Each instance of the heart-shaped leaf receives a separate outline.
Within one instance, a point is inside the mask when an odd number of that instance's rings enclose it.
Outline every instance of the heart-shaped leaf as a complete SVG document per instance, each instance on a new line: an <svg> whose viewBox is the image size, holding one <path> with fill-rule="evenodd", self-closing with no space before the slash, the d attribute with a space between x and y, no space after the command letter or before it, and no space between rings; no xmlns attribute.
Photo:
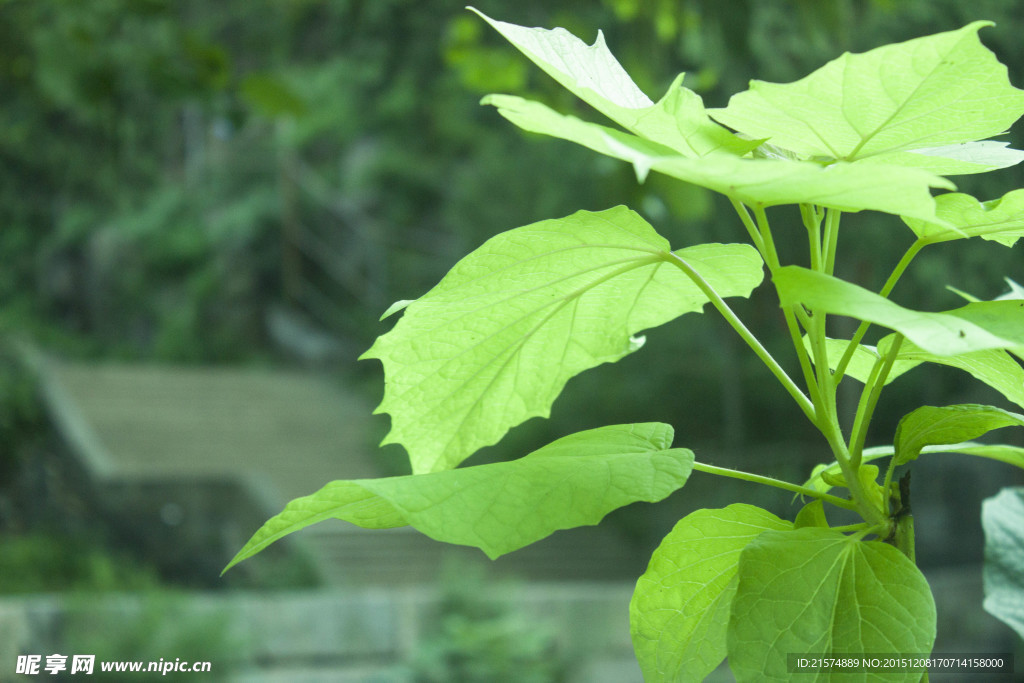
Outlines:
<svg viewBox="0 0 1024 683"><path fill-rule="evenodd" d="M826 656L832 653L930 653L936 634L936 609L927 581L914 564L894 546L878 541L863 542L829 529L806 527L789 531L766 531L747 545L740 555L737 592L733 600L728 632L728 661L737 681L791 681L793 676L788 667L788 655ZM858 681L876 680L875 673L844 674L843 680ZM895 674L885 680L916 682L921 674ZM812 680L830 680L826 673Z"/></svg>
<svg viewBox="0 0 1024 683"><path fill-rule="evenodd" d="M763 531L790 529L793 525L760 508L743 504L734 504L719 510L703 509L690 514L679 521L654 552L646 571L639 580L630 605L631 629L635 652L646 680L669 683L701 680L720 664L726 654L726 631L732 598L736 589L736 575L740 551Z"/></svg>

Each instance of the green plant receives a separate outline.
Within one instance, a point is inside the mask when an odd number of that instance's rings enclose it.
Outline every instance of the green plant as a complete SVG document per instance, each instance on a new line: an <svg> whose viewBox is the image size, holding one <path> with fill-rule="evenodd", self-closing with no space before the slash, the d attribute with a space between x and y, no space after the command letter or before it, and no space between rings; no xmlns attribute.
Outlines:
<svg viewBox="0 0 1024 683"><path fill-rule="evenodd" d="M1024 416L987 405L922 406L901 418L890 446L864 448L880 393L898 375L927 362L964 370L1023 407L1024 303L1019 294L936 313L910 310L887 298L916 255L931 244L978 237L1011 247L1024 233L1024 189L985 203L954 191L946 176L990 171L1020 163L1024 154L987 138L1002 133L1024 113L1024 92L1010 86L1004 68L977 38L985 22L855 55L846 53L798 82L783 85L755 81L723 109L705 110L700 97L676 80L660 102L649 101L615 60L601 37L590 47L562 29L531 29L483 18L549 75L622 128L611 128L558 113L540 103L502 94L483 99L524 130L566 139L632 164L641 183L652 170L721 193L730 200L752 244L705 244L675 249L634 211L621 207L535 223L497 235L466 257L422 298L395 303L383 317L405 310L402 319L362 356L382 360L387 380L380 411L392 415L388 443L402 443L409 452L413 475L332 483L310 496L297 499L255 533L229 567L295 530L334 517L375 529L409 524L437 540L479 547L493 559L561 529L598 522L611 510L636 501L659 501L683 485L694 471L761 483L809 500L790 521L745 503L694 512L678 522L653 555L630 604L636 657L649 680L697 680L726 658L740 681L787 679L790 655L838 653L930 654L935 638L935 606L927 582L916 566L908 476L898 469L935 452L963 453L1024 467L1024 448L971 442L995 428L1024 425ZM457 469L465 459L532 416L545 416L566 382L577 373L639 350L645 340L637 334L710 303L749 346L830 446L831 456L802 484L696 462L692 450L672 447L673 429L658 423L607 426L568 435L518 460ZM916 237L878 294L835 276L841 215L864 209L899 215ZM725 302L761 286L765 266L779 299L803 388ZM808 242L808 267L781 263L767 209L795 204ZM1010 570L1023 564L1019 533L989 535L993 561ZM988 607L1022 599L1018 571L996 572ZM836 390L844 378L863 383L851 426L841 426ZM862 321L850 340L828 336L828 315ZM1024 497L1021 489L1008 491L990 526L1006 530L1017 513L1004 504ZM912 667L850 677L918 680L928 672ZM893 331L873 345L861 343L872 324Z"/></svg>
<svg viewBox="0 0 1024 683"><path fill-rule="evenodd" d="M419 683L468 683L513 680L525 683L548 683L565 679L566 658L557 652L556 632L552 624L543 624L516 605L516 585L506 581L489 579L481 565L467 562L452 562L443 568L440 590L441 602L427 621L431 629L424 637L415 651L408 666L411 679Z"/></svg>

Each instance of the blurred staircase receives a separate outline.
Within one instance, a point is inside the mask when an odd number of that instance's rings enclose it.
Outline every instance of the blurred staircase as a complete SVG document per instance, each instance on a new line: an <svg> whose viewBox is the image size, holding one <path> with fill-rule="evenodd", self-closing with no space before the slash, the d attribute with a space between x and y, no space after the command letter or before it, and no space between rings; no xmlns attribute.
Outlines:
<svg viewBox="0 0 1024 683"><path fill-rule="evenodd" d="M187 565L190 554L207 558L213 582L217 571L267 518L280 511L289 500L314 492L330 480L381 476L373 458L377 445L368 428L371 407L319 374L272 369L71 363L36 358L46 403L76 465L128 537L166 562ZM324 584L339 586L415 584L435 580L447 558L454 556L487 561L481 551L438 543L410 529L366 530L341 521L329 521L305 529L231 571L274 574L275 553L303 556ZM541 580L634 580L644 570L643 558L612 531L599 526L561 532L490 564L494 572Z"/></svg>

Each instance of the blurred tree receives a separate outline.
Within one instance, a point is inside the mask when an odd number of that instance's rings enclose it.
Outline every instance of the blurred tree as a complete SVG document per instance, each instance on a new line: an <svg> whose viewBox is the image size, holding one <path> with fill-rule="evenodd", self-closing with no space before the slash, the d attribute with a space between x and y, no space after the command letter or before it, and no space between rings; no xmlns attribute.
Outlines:
<svg viewBox="0 0 1024 683"><path fill-rule="evenodd" d="M273 0L219 2L148 0L6 0L0 4L0 240L6 266L0 270L0 329L28 329L73 341L89 353L200 361L250 358L268 351L267 322L280 307L344 340L345 359L364 348L381 329L375 317L389 302L423 293L454 260L498 230L571 211L627 203L643 211L680 245L708 239L743 239L737 222L705 192L655 177L637 187L630 168L554 141L524 138L476 99L482 92L507 91L538 97L567 112L595 116L520 59L457 2ZM518 23L565 27L590 41L602 27L613 51L652 97L658 97L680 70L711 107L721 105L751 77L781 81L796 79L841 52L954 28L982 15L999 23L982 35L1016 74L1024 70L1024 55L1014 32L1022 11L1010 0L981 0L968 6L949 0L789 0L763 4L745 0L616 0L519 3L513 10L493 0L480 2L481 10ZM679 427L742 441L744 432L771 433L776 403L770 396L739 399L717 373L698 379L716 410L698 414L678 403L669 380L653 379L642 400L626 395L628 363L577 383L599 397L595 412L621 407L694 416ZM944 288L947 270L967 271L958 285L983 297L999 293L1001 273L1024 279L1011 251L974 255L937 248L900 287L926 292L936 307L956 305ZM654 336L642 362L671 365L682 355L709 357L735 380L746 375L743 356L712 322L686 320L683 343L662 347ZM884 217L854 216L841 238L864 245L848 265L880 283L909 233ZM987 198L1024 183L1013 170L986 187L964 177L964 189ZM777 323L774 308L755 300L749 311L768 327Z"/></svg>

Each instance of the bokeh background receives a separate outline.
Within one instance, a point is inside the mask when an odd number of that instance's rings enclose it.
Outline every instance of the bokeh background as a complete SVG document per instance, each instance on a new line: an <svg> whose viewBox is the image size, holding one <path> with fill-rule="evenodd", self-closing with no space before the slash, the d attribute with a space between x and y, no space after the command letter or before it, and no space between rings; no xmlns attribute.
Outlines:
<svg viewBox="0 0 1024 683"><path fill-rule="evenodd" d="M410 534L308 533L220 577L225 561L281 502L334 479L406 473L403 449L376 445L387 431L387 417L370 415L384 387L379 364L355 360L392 322L377 319L392 301L420 296L462 256L495 233L541 219L628 203L678 246L746 237L729 205L711 193L656 176L637 186L631 167L562 142L523 134L477 101L489 91L527 95L587 118L591 113L457 2L396 0L91 0L0 0L0 681L11 678L16 654L93 653L104 659L210 660L213 680L490 681L638 680L629 650L626 605L645 558L679 517L698 507L750 501L791 517L798 508L787 496L696 475L683 490L658 506L637 505L611 515L601 530L561 535L492 565L481 554L449 551ZM750 79L793 81L834 57L991 18L981 37L1024 86L1024 7L1011 0L608 0L506 3L477 0L482 12L527 26L564 27L590 42L601 28L613 52L645 92L657 99L680 70L709 106L721 106ZM470 462L511 459L572 431L627 421L664 421L706 461L799 480L828 452L767 372L717 317L689 315L649 334L643 351L572 380L547 421L532 420ZM939 600L941 650L985 652L1020 649L1011 631L981 610L979 501L1021 478L1007 467L937 456L914 467L919 557ZM1005 276L1024 283L1020 248L954 243L926 249L894 293L895 300L932 311L959 305L948 284L986 299L1007 291ZM893 216L858 214L844 217L839 274L877 289L911 240L911 232ZM889 443L898 418L918 405L1002 401L951 369L909 372L886 392L869 444ZM789 342L767 289L734 307L780 356ZM1020 168L955 179L962 190L988 200L1024 184ZM803 242L797 216L773 215L781 251L796 256ZM1021 129L1005 138L1024 148Z"/></svg>

